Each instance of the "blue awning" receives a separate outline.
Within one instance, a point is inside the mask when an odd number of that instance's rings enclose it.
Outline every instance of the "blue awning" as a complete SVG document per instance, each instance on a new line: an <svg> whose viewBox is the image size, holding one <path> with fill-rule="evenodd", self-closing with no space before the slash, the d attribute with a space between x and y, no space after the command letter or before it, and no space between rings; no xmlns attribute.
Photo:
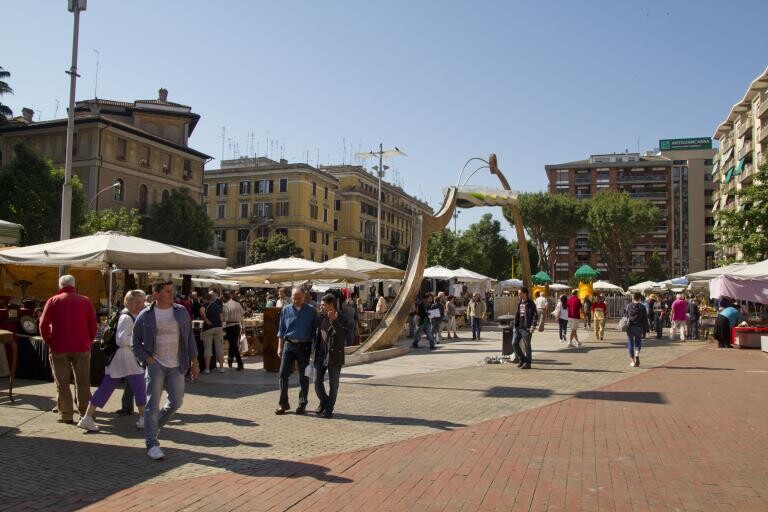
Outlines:
<svg viewBox="0 0 768 512"><path fill-rule="evenodd" d="M746 158L746 157L739 160L736 166L733 175L738 175L742 172Z"/></svg>

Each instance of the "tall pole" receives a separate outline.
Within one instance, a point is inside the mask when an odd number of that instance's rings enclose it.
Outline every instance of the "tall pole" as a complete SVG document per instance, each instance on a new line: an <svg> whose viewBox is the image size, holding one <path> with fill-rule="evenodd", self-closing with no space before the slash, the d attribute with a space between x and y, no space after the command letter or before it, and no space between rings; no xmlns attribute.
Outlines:
<svg viewBox="0 0 768 512"><path fill-rule="evenodd" d="M70 75L70 89L68 119L66 137L66 147L64 181L62 189L62 197L60 239L65 240L70 238L71 228L71 214L72 192L71 178L72 170L73 141L74 123L74 109L76 88L77 70L78 43L79 35L79 23L80 11L85 9L85 1L77 0L70 0L70 5L69 10L73 12L74 16L74 21L71 68L67 73Z"/></svg>
<svg viewBox="0 0 768 512"><path fill-rule="evenodd" d="M380 143L378 178L378 186L377 217L377 222L376 259L377 263L381 263L381 191L383 167L383 143Z"/></svg>

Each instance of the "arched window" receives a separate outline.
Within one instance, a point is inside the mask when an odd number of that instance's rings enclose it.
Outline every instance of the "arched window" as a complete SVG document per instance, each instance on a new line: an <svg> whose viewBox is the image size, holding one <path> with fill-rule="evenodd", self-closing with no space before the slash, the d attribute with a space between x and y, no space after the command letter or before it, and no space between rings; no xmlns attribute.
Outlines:
<svg viewBox="0 0 768 512"><path fill-rule="evenodd" d="M139 214L146 214L147 212L148 193L148 189L146 185L142 184L139 189L139 196L138 200L139 204Z"/></svg>
<svg viewBox="0 0 768 512"><path fill-rule="evenodd" d="M125 188L124 181L120 178L115 179L115 185L114 189L113 198L116 201L120 201L120 202L124 201L125 197Z"/></svg>
<svg viewBox="0 0 768 512"><path fill-rule="evenodd" d="M169 191L167 189L162 191L161 200L162 201L164 201L168 199L170 195Z"/></svg>

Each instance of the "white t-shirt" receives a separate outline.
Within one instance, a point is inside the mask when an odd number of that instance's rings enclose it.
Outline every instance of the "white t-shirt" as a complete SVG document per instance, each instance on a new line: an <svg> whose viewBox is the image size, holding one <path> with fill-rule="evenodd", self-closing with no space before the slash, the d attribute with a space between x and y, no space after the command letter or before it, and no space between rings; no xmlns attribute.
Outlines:
<svg viewBox="0 0 768 512"><path fill-rule="evenodd" d="M179 366L179 326L175 319L173 307L165 309L155 307L154 310L157 329L155 340L155 344L153 357L166 368L173 368Z"/></svg>
<svg viewBox="0 0 768 512"><path fill-rule="evenodd" d="M535 299L535 302L536 308L542 310L547 308L548 302L546 298L542 295L541 295Z"/></svg>

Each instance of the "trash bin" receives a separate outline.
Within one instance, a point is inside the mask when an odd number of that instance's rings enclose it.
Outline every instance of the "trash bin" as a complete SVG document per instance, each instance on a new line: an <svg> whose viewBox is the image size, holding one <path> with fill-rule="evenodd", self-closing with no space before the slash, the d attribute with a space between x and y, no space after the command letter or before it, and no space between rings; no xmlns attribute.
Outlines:
<svg viewBox="0 0 768 512"><path fill-rule="evenodd" d="M513 337L513 328L510 326L505 326L502 331L502 355L512 355L513 353L512 345Z"/></svg>

